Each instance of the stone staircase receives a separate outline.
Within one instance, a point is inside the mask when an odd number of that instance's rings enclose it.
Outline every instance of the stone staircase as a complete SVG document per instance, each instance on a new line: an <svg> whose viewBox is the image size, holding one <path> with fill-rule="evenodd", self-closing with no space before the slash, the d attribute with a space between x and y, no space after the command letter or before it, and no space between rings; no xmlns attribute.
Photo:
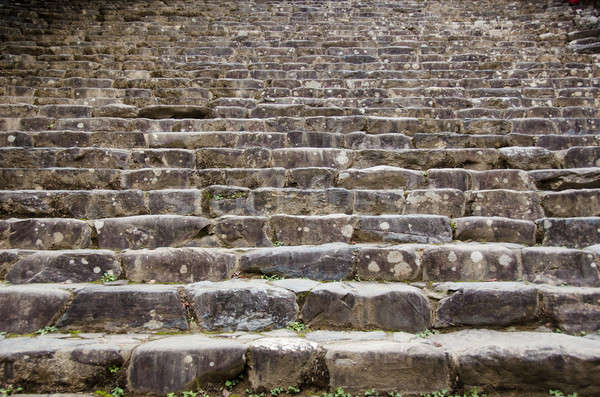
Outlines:
<svg viewBox="0 0 600 397"><path fill-rule="evenodd" d="M0 301L0 393L65 393L146 396L197 391L210 395L259 397L285 395L341 397L484 395L495 396L600 395L600 64L596 55L578 53L569 46L574 11L563 1L366 0L316 1L65 1L1 0L0 9Z"/></svg>

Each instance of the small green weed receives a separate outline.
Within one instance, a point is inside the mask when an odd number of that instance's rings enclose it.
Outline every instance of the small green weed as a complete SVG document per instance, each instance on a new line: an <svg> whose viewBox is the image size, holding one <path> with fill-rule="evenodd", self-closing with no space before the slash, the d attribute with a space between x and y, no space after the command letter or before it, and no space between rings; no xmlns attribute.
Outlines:
<svg viewBox="0 0 600 397"><path fill-rule="evenodd" d="M295 386L288 386L287 391L288 394L292 394L291 395L300 393L301 389Z"/></svg>
<svg viewBox="0 0 600 397"><path fill-rule="evenodd" d="M402 394L397 392L389 392L387 393L388 397L402 397Z"/></svg>
<svg viewBox="0 0 600 397"><path fill-rule="evenodd" d="M59 329L53 326L45 326L45 327L36 331L35 330L35 334L42 336L51 333L59 331L57 330Z"/></svg>
<svg viewBox="0 0 600 397"><path fill-rule="evenodd" d="M373 389L369 389L365 391L364 394L365 397L379 397L379 394L377 390Z"/></svg>
<svg viewBox="0 0 600 397"><path fill-rule="evenodd" d="M300 333L306 330L306 325L301 322L295 321L296 322L292 322L287 325L287 329Z"/></svg>
<svg viewBox="0 0 600 397"><path fill-rule="evenodd" d="M425 397L487 397L486 394L480 394L477 388L473 388L468 394L458 395L450 395L448 390L444 389L441 390L430 394L423 394L420 396Z"/></svg>
<svg viewBox="0 0 600 397"><path fill-rule="evenodd" d="M215 194L217 195L212 196L212 199L219 201L223 200L224 198L224 196L220 194Z"/></svg>
<svg viewBox="0 0 600 397"><path fill-rule="evenodd" d="M284 243L278 240L276 240L273 242L273 246L276 247L280 247L284 245Z"/></svg>
<svg viewBox="0 0 600 397"><path fill-rule="evenodd" d="M427 329L417 334L418 337L422 338L426 338L430 337L439 333L437 330L433 330ZM436 396L431 396L434 397L438 397Z"/></svg>
<svg viewBox="0 0 600 397"><path fill-rule="evenodd" d="M101 281L105 283L106 282L111 282L116 281L116 277L111 273L106 272L102 275L101 280Z"/></svg>
<svg viewBox="0 0 600 397"><path fill-rule="evenodd" d="M114 390L113 388L110 395L113 397L123 397L125 394L123 389L119 387L115 387Z"/></svg>
<svg viewBox="0 0 600 397"><path fill-rule="evenodd" d="M240 374L237 378L228 380L225 381L225 386L228 390L232 390L242 379L243 381L243 374Z"/></svg>
<svg viewBox="0 0 600 397"><path fill-rule="evenodd" d="M108 369L111 374L113 374L117 373L120 369L120 367L115 365L111 366Z"/></svg>
<svg viewBox="0 0 600 397"><path fill-rule="evenodd" d="M352 397L352 395L344 390L342 387L338 387L334 392L329 393L325 393L321 396L324 397Z"/></svg>
<svg viewBox="0 0 600 397"><path fill-rule="evenodd" d="M0 388L0 397L6 397L13 394L23 391L23 388L21 387L12 388L14 387L10 385L5 388Z"/></svg>
<svg viewBox="0 0 600 397"><path fill-rule="evenodd" d="M262 279L269 281L275 281L284 279L284 277L275 274L273 275L262 275L261 278Z"/></svg>
<svg viewBox="0 0 600 397"><path fill-rule="evenodd" d="M554 390L550 389L549 391L549 395L555 397L578 397L578 393L574 393L566 395L560 390Z"/></svg>
<svg viewBox="0 0 600 397"><path fill-rule="evenodd" d="M276 397L280 394L284 392L284 389L281 387L277 387L270 390L270 392L271 396Z"/></svg>

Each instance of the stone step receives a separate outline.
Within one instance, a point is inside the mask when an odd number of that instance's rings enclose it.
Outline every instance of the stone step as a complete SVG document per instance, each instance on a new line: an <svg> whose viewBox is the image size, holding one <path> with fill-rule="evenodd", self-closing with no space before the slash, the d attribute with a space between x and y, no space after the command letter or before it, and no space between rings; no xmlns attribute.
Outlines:
<svg viewBox="0 0 600 397"><path fill-rule="evenodd" d="M419 133L411 137L396 133L371 135L358 131L344 134L324 132L291 131L286 133L268 132L215 132L159 133L125 132L121 133L103 132L50 131L38 132L16 132L0 132L0 141L4 147L49 148L93 147L110 149L129 148L161 149L166 148L177 149L222 148L248 148L258 146L274 149L288 147L308 147L354 149L388 149L495 148L522 146L530 147L535 146L555 151L569 149L573 147L598 146L600 139L597 135L566 136L562 135L528 135L518 134L496 135L479 135L440 133L434 134Z"/></svg>
<svg viewBox="0 0 600 397"><path fill-rule="evenodd" d="M597 265L599 260L598 251L593 245L583 250L554 247L528 247L512 243L467 243L457 242L439 245L421 244L368 243L354 244L335 243L330 244L237 249L185 247L181 248L131 249L121 253L105 249L52 250L13 249L0 250L0 277L14 284L59 282L63 283L94 282L115 278L138 283L187 283L207 280L221 281L235 276L281 278L300 277L319 281L356 279L378 281L443 282L487 281L492 280L508 281L525 280L529 282L553 285L600 286Z"/></svg>
<svg viewBox="0 0 600 397"><path fill-rule="evenodd" d="M33 284L0 287L3 317L0 330L6 333L22 334L53 326L65 331L94 332L118 332L131 331L154 332L168 330L186 331L196 329L213 332L232 331L261 331L284 328L289 324L299 320L312 329L346 329L421 332L428 328L469 327L503 327L511 325L544 325L572 333L596 332L600 327L599 288L583 287L567 287L517 282L491 282L435 283L430 290L395 282L382 283L350 281L323 283L302 279L291 279L275 281L234 279L220 282L205 281L184 285L157 285ZM222 302L232 303L226 309Z"/></svg>
<svg viewBox="0 0 600 397"><path fill-rule="evenodd" d="M376 216L333 214L321 216L274 215L269 217L253 216L224 216L213 220L198 216L164 215L145 215L84 221L70 218L37 218L0 220L0 230L2 237L0 248L45 249L80 249L92 247L104 249L121 249L195 246L200 247L268 247L274 244L297 245L333 242L381 242L385 241L404 242L439 243L451 241L452 235L449 217L433 215L386 215Z"/></svg>
<svg viewBox="0 0 600 397"><path fill-rule="evenodd" d="M331 148L288 148L270 149L262 147L253 147L241 149L221 148L201 148L196 150L178 149L138 149L74 148L0 148L0 166L4 168L90 168L94 166L101 169L182 168L265 168L280 167L288 169L293 168L326 167L341 169L357 168L361 169L379 166L390 166L424 171L433 168L463 168L481 171L508 168L531 170L559 168L576 168L597 167L600 154L600 146L575 147L562 151L552 151L539 147L509 147L497 149L484 148L438 149L371 149L355 150Z"/></svg>
<svg viewBox="0 0 600 397"><path fill-rule="evenodd" d="M0 249L0 275L13 284L44 282L84 282L99 281L107 274L134 282L193 282L206 280L219 281L242 274L248 277L260 276L279 277L301 277L317 280L348 280L354 278L377 281L480 281L499 280L506 281L525 280L536 283L598 286L597 251L593 246L585 250L551 247L527 247L512 243L456 243L439 245L379 243L345 244L341 243L282 247L237 249L185 247L181 248L131 249L121 254L105 249L45 250L25 249ZM459 222L456 230L461 233Z"/></svg>
<svg viewBox="0 0 600 397"><path fill-rule="evenodd" d="M381 332L309 332L303 337L292 333L239 334L234 338L227 334L154 335L138 334L87 334L83 337L62 334L31 337L8 338L0 341L1 361L11 363L18 369L6 375L6 382L15 385L23 384L26 393L72 391L82 392L105 388L109 391L115 381L128 393L162 395L203 388L210 382L218 393L225 389L225 380L243 381L235 390L245 387L257 392L290 386L323 391L340 389L359 396L369 389L381 394L389 392L417 395L445 390L469 390L476 386L480 392L493 393L498 390L525 396L547 395L549 389L559 389L567 393L576 392L583 396L593 396L600 388L594 380L600 345L596 339L541 332L505 332L485 330L465 330L423 338L402 332L388 334ZM402 367L405 375L400 379L393 375L397 367ZM556 355L573 364L566 367L554 359ZM117 369L115 374L107 372L108 367ZM535 375L534 382L530 376L532 370Z"/></svg>
<svg viewBox="0 0 600 397"><path fill-rule="evenodd" d="M535 220L543 217L543 212L560 217L581 216L594 216L600 214L599 203L600 190L593 189L552 192L519 191L502 189L469 191L463 192L457 189L375 190L335 188L325 189L266 188L250 189L215 185L202 189L143 191L139 190L112 191L108 190L54 191L0 191L3 203L0 207L0 217L69 217L91 219L152 214L167 214L175 209L179 215L205 215L212 218L227 215L249 216L282 214L295 215L325 215L331 213L360 214L437 214L451 217L476 216L497 216L502 214L509 218Z"/></svg>
<svg viewBox="0 0 600 397"><path fill-rule="evenodd" d="M103 117L89 118L19 117L0 117L0 131L42 131L51 130L90 131L139 131L149 133L158 132L205 131L253 131L283 132L293 130L320 132L325 131L339 133L362 131L372 134L400 133L411 136L417 133L438 133L447 132L473 134L486 134L505 135L509 133L539 135L585 135L594 134L600 123L597 118L516 118L508 120L480 117L469 119L439 119L404 117L349 116L287 117L283 116L257 119L249 118L160 119Z"/></svg>
<svg viewBox="0 0 600 397"><path fill-rule="evenodd" d="M14 190L141 190L148 191L166 189L180 190L206 188L215 185L254 189L264 187L279 188L316 189L339 188L369 190L389 190L456 189L460 191L506 189L518 191L559 191L588 189L593 192L600 187L600 171L596 168L551 169L525 171L517 169L503 169L479 171L459 168L433 169L422 171L390 166L378 166L369 168L340 170L327 167L285 168L251 168L175 169L171 168L127 170L80 168L0 168L0 185L3 189ZM571 200L582 194L594 194L583 191L571 198L570 192L563 193ZM552 206L552 200L548 199L545 205Z"/></svg>
<svg viewBox="0 0 600 397"><path fill-rule="evenodd" d="M411 185L401 184L404 189L389 189L383 190L361 189L360 171L338 183L349 188L309 189L287 188L263 188L253 189L215 185L203 189L157 190L105 190L53 191L19 190L0 191L0 217L66 217L91 219L154 214L168 214L176 211L178 215L204 215L212 218L227 215L250 216L265 216L278 214L299 215L326 215L330 213L361 214L437 214L455 218L467 216L502 216L515 219L537 220L545 215L562 218L600 215L600 189L565 190L560 192L513 190L499 188L510 176L518 184L531 183L526 173L494 172L470 173L472 184L480 184L493 189L464 191L449 188L411 189ZM379 178L386 173L378 173ZM351 183L360 184L356 188ZM420 182L426 183L423 177Z"/></svg>

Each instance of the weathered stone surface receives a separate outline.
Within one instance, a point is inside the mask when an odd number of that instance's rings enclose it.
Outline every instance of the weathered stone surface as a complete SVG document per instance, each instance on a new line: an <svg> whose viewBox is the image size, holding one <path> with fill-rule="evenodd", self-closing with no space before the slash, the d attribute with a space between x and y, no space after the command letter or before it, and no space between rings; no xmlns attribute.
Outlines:
<svg viewBox="0 0 600 397"><path fill-rule="evenodd" d="M228 247L269 247L273 245L270 238L272 236L271 227L266 217L225 216L218 219L214 225L214 233L221 246Z"/></svg>
<svg viewBox="0 0 600 397"><path fill-rule="evenodd" d="M110 218L93 221L97 236L99 248L118 249L129 249L154 248L166 246L172 246L177 247L197 244L206 232L205 228L210 224L208 219L201 217L195 217L171 215L156 215L152 216L143 216L116 218Z"/></svg>
<svg viewBox="0 0 600 397"><path fill-rule="evenodd" d="M389 392L395 392L418 395L451 388L453 374L450 368L450 361L444 350L428 342L422 341L406 343L399 343L388 341L364 341L362 342L343 342L326 346L327 352L325 358L330 377L330 389L341 387L346 391L353 393L361 393L366 387L373 388L382 394Z"/></svg>
<svg viewBox="0 0 600 397"><path fill-rule="evenodd" d="M359 242L387 242L410 243L441 243L450 241L452 238L452 231L450 227L450 223L447 217L432 215L387 215L385 216L362 216L358 218L358 227L355 233L354 239Z"/></svg>
<svg viewBox="0 0 600 397"><path fill-rule="evenodd" d="M248 369L248 377L252 390L259 391L269 391L282 385L299 386L305 384L316 386L326 386L327 382L322 363L324 353L317 343L300 338L264 338L250 343L247 359Z"/></svg>
<svg viewBox="0 0 600 397"><path fill-rule="evenodd" d="M59 249L69 249L86 248L91 245L91 229L86 222L73 219L48 218L46 219L13 219L0 221L0 230L6 230L6 238L0 239L0 248L48 249L54 250Z"/></svg>
<svg viewBox="0 0 600 397"><path fill-rule="evenodd" d="M406 205L405 214L430 214L441 215L451 217L460 217L464 216L465 208L465 195L462 191L455 189L437 189L433 190L415 190L408 192L406 199Z"/></svg>
<svg viewBox="0 0 600 397"><path fill-rule="evenodd" d="M581 168L577 169L555 169L530 171L529 174L534 180L539 190L558 190L591 188L600 188L600 169L596 168Z"/></svg>
<svg viewBox="0 0 600 397"><path fill-rule="evenodd" d="M252 199L250 213L255 212L261 214L316 215L320 215L334 213L344 213L349 214L353 212L353 192L343 189L331 188L323 190L287 189L283 190L279 189L261 188L253 191L251 195Z"/></svg>
<svg viewBox="0 0 600 397"><path fill-rule="evenodd" d="M413 332L420 331L430 326L430 312L429 303L419 289L398 283L381 284L362 282L335 282L322 285L312 289L307 297L302 310L302 318L305 323L314 328L351 328L365 330L369 329L402 330Z"/></svg>
<svg viewBox="0 0 600 397"><path fill-rule="evenodd" d="M596 167L600 167L600 148L597 146L591 146L589 147L573 147L568 149L566 153L564 158L565 168L575 168Z"/></svg>
<svg viewBox="0 0 600 397"><path fill-rule="evenodd" d="M404 195L404 191L400 190L354 190L354 203L353 214L360 214L376 215L385 214L397 214L404 213L405 202Z"/></svg>
<svg viewBox="0 0 600 397"><path fill-rule="evenodd" d="M172 105L157 105L155 106L149 106L139 110L137 117L153 119L184 119L188 118L195 119L193 118L202 119L210 117L210 111L207 107L194 106Z"/></svg>
<svg viewBox="0 0 600 397"><path fill-rule="evenodd" d="M296 216L280 215L272 216L270 222L274 231L277 240L285 245L313 245L337 242L351 243L355 229L355 223L354 218L350 216L333 214L325 216Z"/></svg>
<svg viewBox="0 0 600 397"><path fill-rule="evenodd" d="M464 218L454 218L454 238L458 240L468 241L470 240L492 242L501 242L516 243L528 245L533 245L536 241L536 227L535 222L497 217L464 217Z"/></svg>
<svg viewBox="0 0 600 397"><path fill-rule="evenodd" d="M387 166L377 166L375 167L360 169L348 169L339 173L337 181L337 186L352 189L356 188L371 189L413 189L425 186L425 178L422 172L395 167Z"/></svg>
<svg viewBox="0 0 600 397"><path fill-rule="evenodd" d="M470 189L471 183L471 171L460 169L430 169L423 175L426 175L425 181L431 188L446 189L444 188L453 189L457 189L463 191Z"/></svg>
<svg viewBox="0 0 600 397"><path fill-rule="evenodd" d="M435 290L447 293L448 297L441 299L437 306L435 327L462 326L503 326L516 323L525 323L535 321L537 313L537 291L536 287L520 283L510 282L490 282L488 283L445 283L436 285Z"/></svg>
<svg viewBox="0 0 600 397"><path fill-rule="evenodd" d="M561 218L570 217L600 216L600 189L590 189L572 190L570 189L559 192L544 192L542 198L542 205L547 216L552 217L557 217Z"/></svg>
<svg viewBox="0 0 600 397"><path fill-rule="evenodd" d="M7 281L15 284L30 283L61 282L87 282L100 280L104 273L109 273L118 278L121 273L121 266L116 256L112 251L102 250L71 250L67 251L46 251L38 252L20 259L11 267L6 276Z"/></svg>
<svg viewBox="0 0 600 397"><path fill-rule="evenodd" d="M527 192L499 189L493 190L471 191L468 200L470 214L474 216L496 216L516 219L531 220L535 220L543 217L544 213L540 204L540 199L535 192Z"/></svg>
<svg viewBox="0 0 600 397"><path fill-rule="evenodd" d="M351 167L353 152L341 149L319 148L293 148L291 149L275 149L272 151L273 165L275 167L293 168L300 167L328 167L341 169L345 169Z"/></svg>
<svg viewBox="0 0 600 397"><path fill-rule="evenodd" d="M562 287L541 286L538 287L541 298L541 306L542 312L545 318L553 323L554 326L569 333L584 332L597 332L600 328L600 288L566 287Z"/></svg>
<svg viewBox="0 0 600 397"><path fill-rule="evenodd" d="M189 285L186 289L196 315L199 326L204 329L212 331L222 330L226 331L237 330L257 331L273 328L283 328L290 322L295 321L298 311L295 294L288 290L272 286L261 280L230 280L222 282L201 282Z"/></svg>
<svg viewBox="0 0 600 397"><path fill-rule="evenodd" d="M498 244L450 244L436 247L432 246L425 249L422 261L424 279L435 281L472 281L505 280L509 281L516 280L519 275L519 261L517 253L513 250Z"/></svg>
<svg viewBox="0 0 600 397"><path fill-rule="evenodd" d="M353 270L353 248L347 245L334 243L316 246L280 247L250 251L242 254L240 261L241 270L245 272L257 272L270 275L274 274L286 277L301 277L319 280L341 280L350 278Z"/></svg>
<svg viewBox="0 0 600 397"><path fill-rule="evenodd" d="M147 282L153 280L157 282L171 282L190 283L204 280L219 281L231 277L237 267L237 259L235 255L224 250L193 248L159 248L154 250L129 250L120 255L122 260L128 280L135 282Z"/></svg>
<svg viewBox="0 0 600 397"><path fill-rule="evenodd" d="M102 389L111 386L116 375L109 372L108 367L122 367L130 355L132 350L145 339L145 335L106 335L102 337L74 338L56 337L52 335L46 335L33 338L27 337L7 339L0 341L0 362L3 366L0 370L0 378L4 384L19 385L24 385L28 391L41 393L78 392L92 388Z"/></svg>
<svg viewBox="0 0 600 397"><path fill-rule="evenodd" d="M149 330L171 329L184 330L188 329L184 308L179 299L177 287L161 285L102 286L92 285L75 292L75 296L71 304L62 317L58 320L58 326L74 329L83 329L115 332L134 329Z"/></svg>
<svg viewBox="0 0 600 397"><path fill-rule="evenodd" d="M164 190L150 191L147 193L148 201L148 206L150 214L172 214L198 216L205 215L202 207L203 191L194 189L178 190Z"/></svg>
<svg viewBox="0 0 600 397"><path fill-rule="evenodd" d="M593 395L599 393L600 385L597 381L589 381L600 375L600 370L597 365L600 354L600 342L562 334L528 332L515 332L505 333L488 330L467 330L449 334L435 335L429 339L442 345L456 361L458 376L466 389L477 387L481 390L506 390L540 392L546 393L550 389L558 389L568 393L577 392L583 395Z"/></svg>
<svg viewBox="0 0 600 397"><path fill-rule="evenodd" d="M470 171L471 179L471 190L478 190L507 189L522 191L535 190L536 188L533 178L525 171L519 170L490 170L486 171Z"/></svg>
<svg viewBox="0 0 600 397"><path fill-rule="evenodd" d="M564 283L579 286L600 286L600 280L598 270L600 263L600 256L591 252L574 249L570 249L555 247L530 247L522 250L523 278L531 282L555 285L560 285Z"/></svg>
<svg viewBox="0 0 600 397"><path fill-rule="evenodd" d="M246 346L238 342L230 340L210 339L204 336L188 335L184 336L175 336L146 343L134 350L128 372L128 386L134 393L161 395L171 392L178 392L190 390L195 390L205 383L215 383L234 378L243 370L245 362L244 356L247 350Z"/></svg>
<svg viewBox="0 0 600 397"><path fill-rule="evenodd" d="M294 168L287 171L287 184L291 187L314 189L320 189L334 186L334 180L337 174L335 170L331 168L307 167L309 168Z"/></svg>
<svg viewBox="0 0 600 397"><path fill-rule="evenodd" d="M30 333L51 324L56 318L64 307L70 300L71 296L68 292L60 289L44 286L10 286L0 288L0 331L12 333Z"/></svg>
<svg viewBox="0 0 600 397"><path fill-rule="evenodd" d="M561 163L556 155L556 153L540 147L509 147L499 149L503 161L507 164L506 168L510 168L524 170L549 169L556 168L560 168Z"/></svg>
<svg viewBox="0 0 600 397"><path fill-rule="evenodd" d="M101 218L141 215L148 213L144 200L143 192L138 190L115 191L101 190L94 191L60 192L54 199L53 204L59 216L70 216L76 218L92 219Z"/></svg>
<svg viewBox="0 0 600 397"><path fill-rule="evenodd" d="M357 271L358 275L361 279L368 280L406 281L416 281L421 279L422 275L421 262L419 252L424 247L413 244L407 244L405 245L397 245L385 247L360 246L357 250Z"/></svg>
<svg viewBox="0 0 600 397"><path fill-rule="evenodd" d="M573 248L581 248L600 243L600 217L575 217L571 218L544 218L537 221L538 228L543 234L542 244L549 246L563 246Z"/></svg>

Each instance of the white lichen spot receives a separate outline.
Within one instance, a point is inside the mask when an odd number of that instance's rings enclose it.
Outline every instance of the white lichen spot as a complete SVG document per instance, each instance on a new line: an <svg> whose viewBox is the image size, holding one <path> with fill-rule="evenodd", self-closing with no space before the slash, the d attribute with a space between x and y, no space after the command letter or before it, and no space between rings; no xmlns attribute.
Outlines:
<svg viewBox="0 0 600 397"><path fill-rule="evenodd" d="M470 256L471 260L475 263L476 263L480 262L483 258L483 255L478 251L474 251Z"/></svg>
<svg viewBox="0 0 600 397"><path fill-rule="evenodd" d="M347 164L349 161L349 159L345 152L342 152L336 156L335 160L338 164L343 165Z"/></svg>
<svg viewBox="0 0 600 397"><path fill-rule="evenodd" d="M179 272L182 274L186 274L188 271L187 267L185 264L180 267Z"/></svg>
<svg viewBox="0 0 600 397"><path fill-rule="evenodd" d="M88 263L88 261L84 258L82 258L81 261L82 264L87 265Z"/></svg>
<svg viewBox="0 0 600 397"><path fill-rule="evenodd" d="M506 254L502 254L499 259L499 263L503 266L507 266L511 264L512 260L510 256Z"/></svg>
<svg viewBox="0 0 600 397"><path fill-rule="evenodd" d="M64 236L63 234L59 232L55 232L54 234L53 232L53 239L55 243L59 243L63 241L64 240Z"/></svg>
<svg viewBox="0 0 600 397"><path fill-rule="evenodd" d="M94 224L96 229L99 234L104 225L104 221L95 221Z"/></svg>
<svg viewBox="0 0 600 397"><path fill-rule="evenodd" d="M96 274L100 273L101 272L101 268L97 266L93 268L93 272Z"/></svg>
<svg viewBox="0 0 600 397"><path fill-rule="evenodd" d="M549 229L552 225L552 222L549 220L545 220L544 223L544 227L545 229Z"/></svg>
<svg viewBox="0 0 600 397"><path fill-rule="evenodd" d="M7 137L7 141L10 143L14 142L16 138L15 137L14 135L10 135Z"/></svg>
<svg viewBox="0 0 600 397"><path fill-rule="evenodd" d="M352 225L346 224L348 225L344 225L341 230L342 235L347 238L351 238L354 230Z"/></svg>
<svg viewBox="0 0 600 397"><path fill-rule="evenodd" d="M381 222L379 225L380 229L384 230L388 230L390 227L389 223L387 222Z"/></svg>
<svg viewBox="0 0 600 397"><path fill-rule="evenodd" d="M84 124L80 122L80 123L77 124L77 128L84 128Z"/></svg>
<svg viewBox="0 0 600 397"><path fill-rule="evenodd" d="M403 256L401 252L399 251L391 251L388 253L387 260L390 263L397 263L403 261Z"/></svg>
<svg viewBox="0 0 600 397"><path fill-rule="evenodd" d="M302 231L307 233L310 232L310 228L306 227L305 227L301 230L304 230Z"/></svg>
<svg viewBox="0 0 600 397"><path fill-rule="evenodd" d="M75 260L74 259L70 259L69 262L69 264L74 265L75 264Z"/></svg>
<svg viewBox="0 0 600 397"><path fill-rule="evenodd" d="M597 266L593 261L590 265L591 267L595 269L596 267L597 269Z"/></svg>
<svg viewBox="0 0 600 397"><path fill-rule="evenodd" d="M368 270L371 272L375 273L380 271L380 267L379 266L375 261L371 261L368 265Z"/></svg>
<svg viewBox="0 0 600 397"><path fill-rule="evenodd" d="M193 359L191 355L186 355L183 360L185 364L191 364L193 361Z"/></svg>
<svg viewBox="0 0 600 397"><path fill-rule="evenodd" d="M409 264L405 262L400 262L395 265L392 270L394 274L394 276L398 278L401 277L405 277L409 276L412 270Z"/></svg>
<svg viewBox="0 0 600 397"><path fill-rule="evenodd" d="M210 367L214 367L215 365L215 363L211 361L209 364Z"/></svg>
<svg viewBox="0 0 600 397"><path fill-rule="evenodd" d="M457 258L457 255L453 251L448 254L448 261L452 263L456 262Z"/></svg>

